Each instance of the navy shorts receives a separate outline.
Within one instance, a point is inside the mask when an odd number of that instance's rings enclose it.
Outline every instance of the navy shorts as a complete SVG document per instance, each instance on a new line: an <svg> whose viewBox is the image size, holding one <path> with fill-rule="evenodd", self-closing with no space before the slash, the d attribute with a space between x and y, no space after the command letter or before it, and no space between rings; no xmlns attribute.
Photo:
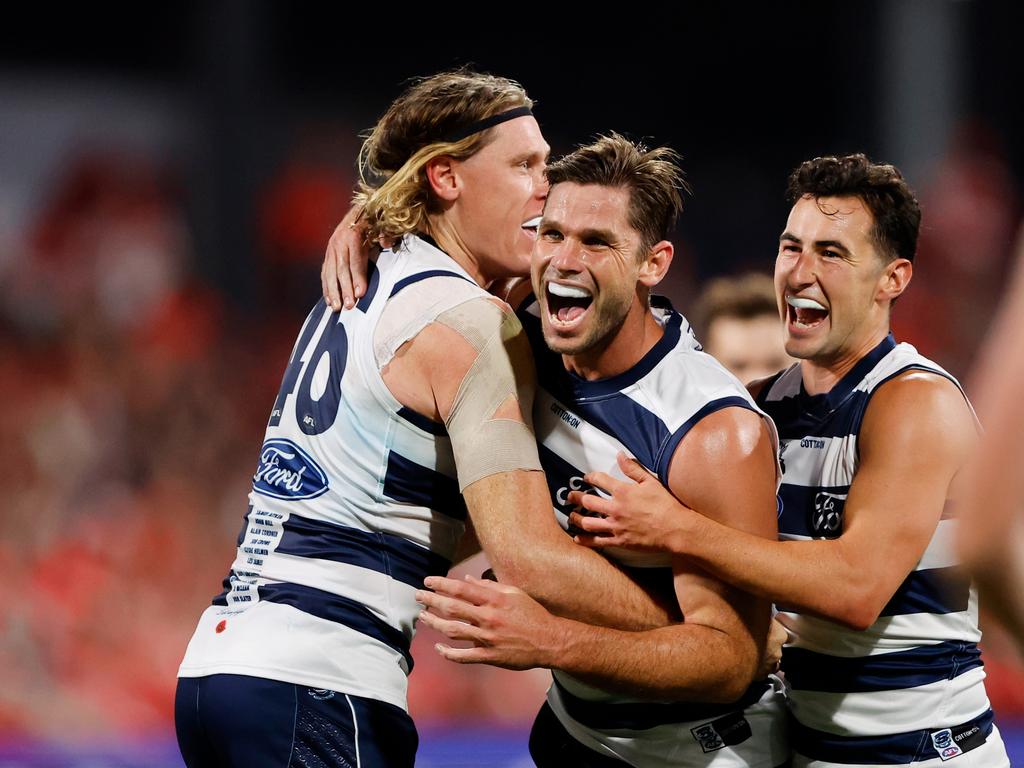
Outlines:
<svg viewBox="0 0 1024 768"><path fill-rule="evenodd" d="M529 751L537 768L564 768L571 766L578 768L629 768L626 762L599 753L582 744L573 738L559 721L550 706L546 702L538 714L533 725L529 739Z"/></svg>
<svg viewBox="0 0 1024 768"><path fill-rule="evenodd" d="M222 674L196 678L179 678L175 703L175 721L178 744L187 768L377 768L412 768L419 737L408 713L391 704L342 693L248 676Z"/></svg>

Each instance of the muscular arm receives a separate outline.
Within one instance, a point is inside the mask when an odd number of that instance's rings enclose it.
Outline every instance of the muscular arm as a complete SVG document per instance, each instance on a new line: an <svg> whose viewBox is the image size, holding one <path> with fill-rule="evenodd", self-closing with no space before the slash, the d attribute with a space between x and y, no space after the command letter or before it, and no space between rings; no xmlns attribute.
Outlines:
<svg viewBox="0 0 1024 768"><path fill-rule="evenodd" d="M599 554L576 546L556 523L544 475L539 471L516 470L493 473L473 481L463 491L475 533L501 582L516 585L556 613L628 629L662 626L675 618L673 607L655 599ZM479 353L459 332L439 323L429 325L399 351L382 374L398 400L419 413L449 422L463 382ZM526 338L521 332L506 342L507 353L513 357L518 383L512 390L529 394L523 397L532 399L533 369ZM499 405L492 418L531 425L528 405L512 395ZM467 438L464 432L450 430L457 461L467 450L458 442Z"/></svg>
<svg viewBox="0 0 1024 768"><path fill-rule="evenodd" d="M769 605L724 584L682 557L673 561L675 592L686 622L642 632L627 632L555 617L501 585L441 583L443 596L423 595L423 601L457 622L427 614L425 621L456 639L470 639L477 645L470 649L442 649L454 661L495 663L516 668L543 666L560 668L601 688L613 688L647 699L690 700L731 702L740 697L759 669L770 617ZM703 419L680 444L670 468L670 487L690 504L698 505L713 519L757 537L775 537L775 463L772 442L759 417L748 411L730 408ZM468 601L460 604L449 595Z"/></svg>
<svg viewBox="0 0 1024 768"><path fill-rule="evenodd" d="M886 384L875 393L865 415L859 442L860 463L846 502L843 534L835 540L775 542L744 534L688 510L679 510L675 500L651 483L624 489L609 521L581 522L595 533L618 531L608 541L613 543L623 530L637 530L632 509L648 510L641 516L663 532L663 545L672 551L689 556L713 573L740 588L789 607L863 630L870 626L921 557L939 521L954 476L966 460L975 439L973 418L959 390L945 378L925 372L910 372ZM617 522L613 517L627 507L629 522ZM595 503L594 509L604 512L607 508Z"/></svg>

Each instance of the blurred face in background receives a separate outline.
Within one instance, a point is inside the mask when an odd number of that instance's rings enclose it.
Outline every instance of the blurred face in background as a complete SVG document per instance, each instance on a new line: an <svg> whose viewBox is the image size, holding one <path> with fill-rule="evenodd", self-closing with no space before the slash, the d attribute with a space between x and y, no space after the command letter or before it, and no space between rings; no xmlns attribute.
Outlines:
<svg viewBox="0 0 1024 768"><path fill-rule="evenodd" d="M708 327L705 336L705 351L712 355L742 382L746 383L772 375L792 364L795 360L786 354L783 325L775 314L748 318L717 316Z"/></svg>

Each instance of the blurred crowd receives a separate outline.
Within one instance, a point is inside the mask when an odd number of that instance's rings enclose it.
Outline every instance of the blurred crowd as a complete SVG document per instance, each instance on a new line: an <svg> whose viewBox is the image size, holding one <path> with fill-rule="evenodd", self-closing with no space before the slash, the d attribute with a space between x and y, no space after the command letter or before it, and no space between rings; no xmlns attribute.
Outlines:
<svg viewBox="0 0 1024 768"><path fill-rule="evenodd" d="M23 224L0 237L0 392L6 412L0 423L0 478L4 493L0 523L0 567L5 587L0 616L0 738L89 739L170 731L176 668L196 620L228 571L263 430L295 333L320 290L316 276L327 238L344 208L352 181L306 151L287 159L263 192L251 263L260 284L258 307L238 307L198 278L197 254L180 181L161 157L109 148L69 156ZM895 311L896 333L960 376L965 376L997 302L1021 208L1020 195L996 141L980 127L965 128L920 190L925 216L917 274ZM523 723L533 716L547 682L546 672L516 673L444 663L430 647L436 638L420 633L410 696L414 717L424 725L458 718ZM993 704L1001 717L1024 716L1024 666L997 631L984 642ZM699 244L685 243L684 253L699 256ZM774 243L750 244L771 251Z"/></svg>

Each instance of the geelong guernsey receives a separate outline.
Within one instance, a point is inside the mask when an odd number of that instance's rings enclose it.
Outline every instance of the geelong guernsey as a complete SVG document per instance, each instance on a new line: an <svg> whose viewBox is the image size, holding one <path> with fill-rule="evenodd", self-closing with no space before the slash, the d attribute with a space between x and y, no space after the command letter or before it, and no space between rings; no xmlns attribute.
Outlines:
<svg viewBox="0 0 1024 768"><path fill-rule="evenodd" d="M669 465L680 442L699 420L723 408L738 407L761 413L743 386L714 359L701 351L684 318L659 297L652 297L653 310L665 334L635 366L616 377L588 382L565 370L560 356L547 349L542 334L537 302L519 312L536 360L538 387L534 409L534 426L556 516L564 528L570 508L566 498L570 490L588 490L582 479L587 472L601 470L622 478L615 457L620 450L634 457L667 485ZM557 669L547 702L571 736L592 749L636 766L780 766L788 755L784 740L784 702L774 681L757 681L737 705L646 702L590 686ZM659 577L671 584L671 564L668 555L612 549L602 551L625 566L648 569L645 581Z"/></svg>
<svg viewBox="0 0 1024 768"><path fill-rule="evenodd" d="M793 642L784 650L783 663L795 723L792 735L797 765L890 765L952 760L952 766L971 765L968 754L988 740L987 750L994 754L977 765L1006 765L992 721L979 651L976 595L969 582L954 572L956 520L944 514L922 557L870 628L861 632L779 606L779 618L791 632ZM799 364L789 368L764 390L757 401L775 421L780 434L784 472L780 495L780 538L784 540L833 539L842 535L844 505L859 464L857 441L866 409L876 388L907 370L926 370L956 380L908 344L896 344L891 335L866 356L828 393L811 397L803 391Z"/></svg>
<svg viewBox="0 0 1024 768"><path fill-rule="evenodd" d="M407 676L413 666L409 651L419 607L413 596L426 576L447 573L467 512L459 491L452 448L443 426L401 406L383 382L373 336L387 301L408 286L428 279L436 285L430 304L408 325L410 337L441 313L466 300L487 296L461 267L425 239L408 235L395 250L385 250L370 268L368 290L354 310L335 314L320 300L302 327L272 413L257 462L244 525L224 591L203 614L178 673L185 678L231 672L359 695L406 707Z"/></svg>

